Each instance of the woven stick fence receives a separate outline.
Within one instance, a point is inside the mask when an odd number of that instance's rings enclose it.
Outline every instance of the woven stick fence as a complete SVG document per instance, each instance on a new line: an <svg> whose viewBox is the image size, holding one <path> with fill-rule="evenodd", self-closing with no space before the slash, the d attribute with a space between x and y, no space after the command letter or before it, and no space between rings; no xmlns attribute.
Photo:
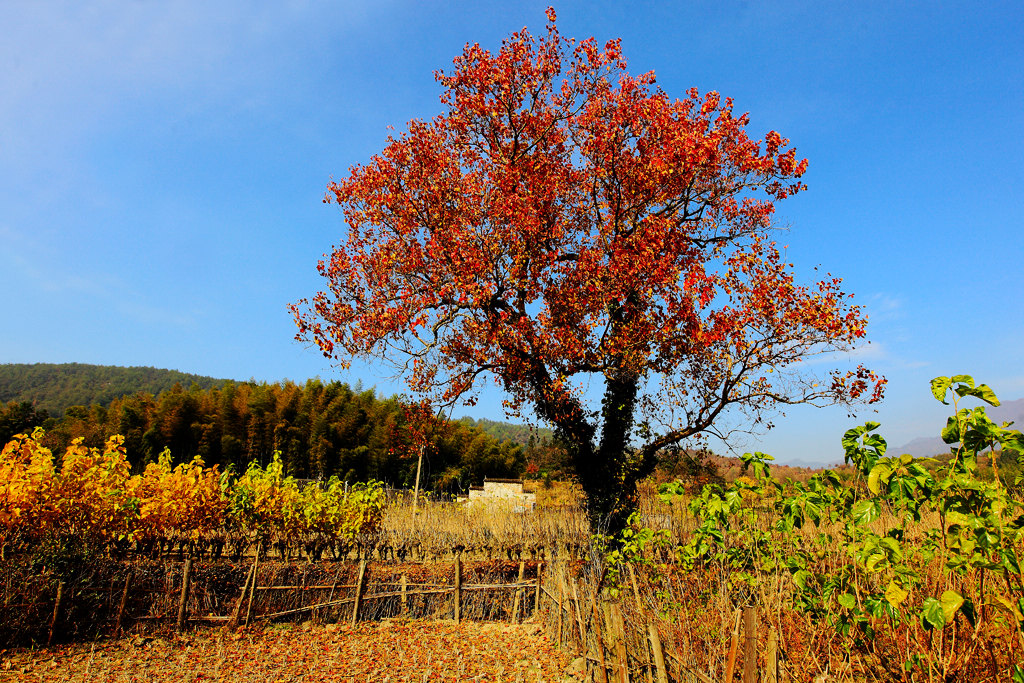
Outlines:
<svg viewBox="0 0 1024 683"><path fill-rule="evenodd" d="M607 590L574 573L575 564L557 563L540 567L537 588L536 610L546 629L548 637L560 647L575 651L578 655L575 666L579 675L599 683L668 683L672 681L691 683L733 683L737 676L744 683L778 683L785 680L779 662L778 636L773 628L759 628L757 608L750 606L737 609L731 639L721 644L727 664L722 671L710 672L697 670L691 662L685 661L671 641L662 636L667 624L645 609L632 567L626 566L629 583L622 586L615 597Z"/></svg>
<svg viewBox="0 0 1024 683"><path fill-rule="evenodd" d="M328 562L318 563L284 563L255 560L247 564L201 563L188 559L179 563L128 563L109 567L106 574L88 576L72 585L37 575L22 583L30 592L15 590L13 577L4 583L5 613L33 615L36 627L28 640L39 643L103 635L120 635L134 628L184 628L203 623L230 628L282 620L347 623L394 618L521 622L530 619L541 622L552 642L577 653L582 674L604 683L687 681L692 683L781 682L778 638L774 630L760 628L755 608L736 609L731 631L722 645L724 666L715 671L699 671L684 659L672 638L672 628L644 607L631 567L616 599L579 573L580 561L511 561L465 562L458 555L449 563Z"/></svg>
<svg viewBox="0 0 1024 683"><path fill-rule="evenodd" d="M0 617L0 644L43 643L119 634L149 626L182 630L195 623L236 625L282 620L349 623L390 618L520 621L533 615L536 608L538 560L464 562L458 555L449 563L326 562L318 563L286 563L257 560L243 564L194 561L111 564L68 582L55 576L10 576L4 587L5 614ZM32 615L32 619L13 620L18 614Z"/></svg>

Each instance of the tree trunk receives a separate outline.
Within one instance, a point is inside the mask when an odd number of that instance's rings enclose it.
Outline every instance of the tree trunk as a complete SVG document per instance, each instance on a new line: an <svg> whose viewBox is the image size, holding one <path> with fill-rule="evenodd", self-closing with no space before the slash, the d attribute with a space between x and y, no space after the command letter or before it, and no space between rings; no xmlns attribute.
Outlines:
<svg viewBox="0 0 1024 683"><path fill-rule="evenodd" d="M597 442L598 428L589 418L583 406L575 397L553 392L551 378L543 364L534 360L535 409L538 415L555 426L558 437L566 445L568 459L584 492L590 531L614 539L625 529L629 517L636 507L636 483L653 471L656 460L637 456L631 443L640 378L634 371L622 370L608 374L600 414L600 443Z"/></svg>
<svg viewBox="0 0 1024 683"><path fill-rule="evenodd" d="M639 378L633 373L623 371L607 378L601 413L602 420L600 442L595 449L592 439L588 444L580 444L575 450L574 466L585 494L591 531L612 538L612 544L626 527L629 517L636 508L636 483L650 472L639 472L642 463L637 461L631 443L636 403L639 387Z"/></svg>

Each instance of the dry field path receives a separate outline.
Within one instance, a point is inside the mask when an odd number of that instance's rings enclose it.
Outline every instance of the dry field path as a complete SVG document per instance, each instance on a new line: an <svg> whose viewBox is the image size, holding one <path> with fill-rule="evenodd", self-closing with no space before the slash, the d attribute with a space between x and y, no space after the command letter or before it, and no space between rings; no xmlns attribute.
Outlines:
<svg viewBox="0 0 1024 683"><path fill-rule="evenodd" d="M110 683L145 681L171 682L232 681L251 683L344 681L386 683L462 682L559 683L581 680L571 674L571 655L558 650L535 624L520 625L433 621L389 621L348 626L300 624L279 625L224 634L220 629L203 629L182 635L134 637L88 644L76 644L39 650L0 652L0 683L31 681Z"/></svg>

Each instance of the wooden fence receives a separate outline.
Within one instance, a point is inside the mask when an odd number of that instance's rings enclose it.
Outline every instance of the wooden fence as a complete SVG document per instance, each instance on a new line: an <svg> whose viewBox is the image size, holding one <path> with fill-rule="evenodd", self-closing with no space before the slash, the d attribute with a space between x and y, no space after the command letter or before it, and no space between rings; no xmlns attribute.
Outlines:
<svg viewBox="0 0 1024 683"><path fill-rule="evenodd" d="M736 610L727 643L722 643L725 665L715 672L701 672L682 660L665 630L667 625L645 609L631 567L625 566L623 589L617 597L580 574L581 563L567 558L553 562L530 561L465 563L458 554L451 563L372 563L363 558L356 563L283 564L256 559L247 567L239 565L215 581L210 574L217 565L202 565L197 572L192 558L166 569L161 584L154 583L154 574L130 564L108 578L104 587L56 585L46 612L48 624L43 625L47 643L60 638L69 618L69 594L103 593L105 634L117 636L133 622L163 623L181 630L191 623L214 623L229 628L269 621L293 619L348 623L394 617L521 621L531 618L542 624L553 643L578 654L574 668L598 683L733 683L737 676L745 683L777 683L781 681L776 633L769 631L758 652L758 614L753 606Z"/></svg>
<svg viewBox="0 0 1024 683"><path fill-rule="evenodd" d="M398 608L389 612L390 616L410 616L410 601L419 596L447 596L429 616L434 618L450 616L457 623L462 620L467 595L475 592L495 594L511 593L507 615L513 621L520 621L528 610L535 610L539 588L537 577L529 580L525 578L527 562L520 561L518 567L518 580L510 583L463 583L463 561L456 555L451 571L451 583L422 583L410 582L407 573L382 581L368 580L368 560L360 560L354 583L334 582L328 585L258 585L259 562L254 562L230 615L205 619L209 621L224 621L229 628L258 621L267 621L306 614L322 619L325 614L332 613L335 617L342 608L347 608L347 621L353 625L359 621L367 605L376 601L388 601ZM299 597L300 606L260 612L253 607L257 595L269 592L290 592ZM187 582L183 582L181 589L181 603L185 604L188 588ZM177 625L179 629L184 627L186 619L179 611ZM322 600L323 592L327 592L327 598Z"/></svg>
<svg viewBox="0 0 1024 683"><path fill-rule="evenodd" d="M732 683L738 673L743 683L780 683L783 679L780 674L778 640L774 630L768 630L766 646L758 656L758 617L756 608L751 606L735 610L734 625L727 648L725 669L719 679L697 670L679 657L672 647L664 642L661 631L662 622L643 608L633 569L627 566L632 592L627 588L615 599L610 592L581 580L564 564L543 565L538 572L538 610L550 638L560 646L577 652L580 673L599 683L666 683L673 681L692 683ZM624 618L624 601L634 601L630 608L630 619Z"/></svg>
<svg viewBox="0 0 1024 683"><path fill-rule="evenodd" d="M250 565L198 564L191 557L180 563L152 566L124 564L108 576L70 585L38 577L33 594L17 597L5 593L6 608L30 608L47 616L46 642L86 631L69 622L93 618L99 626L95 634L119 635L130 623L149 622L173 625L181 631L190 623L221 623L232 627L287 618L326 622L372 620L393 617L521 621L535 614L539 590L537 561L493 561L464 563L459 555L450 563L374 563L364 559L354 563L285 563L255 560ZM91 609L85 611L78 603L87 595Z"/></svg>

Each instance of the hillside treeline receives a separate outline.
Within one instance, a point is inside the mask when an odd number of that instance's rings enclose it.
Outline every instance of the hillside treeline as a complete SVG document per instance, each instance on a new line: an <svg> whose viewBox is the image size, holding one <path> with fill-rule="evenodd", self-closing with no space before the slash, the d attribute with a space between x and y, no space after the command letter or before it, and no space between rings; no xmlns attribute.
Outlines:
<svg viewBox="0 0 1024 683"><path fill-rule="evenodd" d="M109 405L115 398L141 391L155 395L171 389L176 383L185 386L198 385L202 390L221 386L228 380L151 367L121 367L74 363L60 364L36 363L32 364L0 364L0 403L27 403L36 411L46 411L50 416L60 417L68 407L78 405Z"/></svg>
<svg viewBox="0 0 1024 683"><path fill-rule="evenodd" d="M550 442L554 440L554 432L549 428L535 426L527 424L518 424L481 418L461 417L459 421L488 433L500 441L511 440L525 447L531 443Z"/></svg>
<svg viewBox="0 0 1024 683"><path fill-rule="evenodd" d="M136 472L157 461L162 450L168 447L176 464L200 456L206 464L243 471L252 460L265 467L279 451L288 476L325 480L334 475L349 481L379 480L398 486L411 486L415 481L418 449L411 445L404 406L397 398L379 398L373 390L356 390L343 383L310 380L301 386L291 382L268 384L226 382L222 386L204 389L197 385L185 390L180 384L156 396L143 391L113 399L109 405L73 406L60 419L48 418L41 422L46 433L41 442L56 454L64 452L73 439L81 437L85 446L100 448L111 434L123 435L130 463ZM424 488L453 492L481 482L484 477L514 477L524 473L526 458L523 447L511 441L501 442L476 428L460 422L439 422L431 429L423 467ZM43 416L26 403L11 402L0 408L0 426L34 414L36 419L20 420L20 431L28 431Z"/></svg>

